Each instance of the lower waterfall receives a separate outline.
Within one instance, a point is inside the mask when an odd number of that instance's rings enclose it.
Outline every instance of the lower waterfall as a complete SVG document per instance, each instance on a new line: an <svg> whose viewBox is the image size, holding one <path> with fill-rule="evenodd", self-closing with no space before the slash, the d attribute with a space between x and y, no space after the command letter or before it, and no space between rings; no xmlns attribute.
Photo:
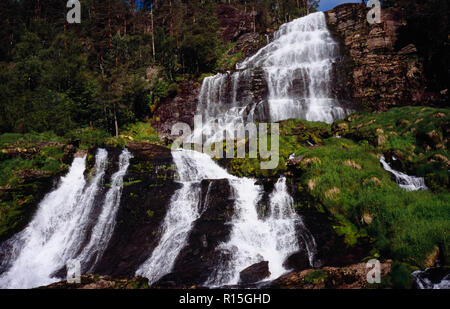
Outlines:
<svg viewBox="0 0 450 309"><path fill-rule="evenodd" d="M181 149L173 152L174 158L183 187L176 192L172 198L169 209L163 224L159 243L148 260L137 270L136 275L147 277L152 284L163 276L171 272L176 258L185 245L194 221L199 218L201 214L199 210L200 182L204 179L228 179L231 187L236 197L235 216L231 222L232 228L230 240L220 245L216 250L223 250L231 253L232 258L223 265L217 265L217 269L214 274L205 284L209 286L218 286L238 283L240 271L253 264L264 260L269 261L269 269L272 274L271 278L277 277L286 272L283 263L289 255L299 250L296 228L298 224L302 225L301 219L295 212L293 208L293 200L287 192L286 179L283 177L279 179L270 198L270 212L267 218L258 218L257 204L261 198L262 187L255 184L256 180L247 178L239 178L232 175L218 165L207 154ZM308 255L311 261L314 259L315 245L314 238L310 235L306 235Z"/></svg>
<svg viewBox="0 0 450 309"><path fill-rule="evenodd" d="M201 179L220 179L232 177L223 169L216 164L208 155L194 151L182 150L172 151L173 158L176 165L182 187L172 196L168 211L161 228L161 238L157 246L148 260L144 262L136 272L136 275L147 277L152 284L166 274L170 273L178 254L185 245L194 221L202 214L199 211L200 185Z"/></svg>
<svg viewBox="0 0 450 309"><path fill-rule="evenodd" d="M111 187L106 195L106 199L103 203L101 215L94 226L89 244L91 247L84 250L77 256L79 251L90 230L89 226L95 220L92 215L93 205L103 183L108 161L108 152L99 148L96 155L95 172L90 182L86 182L84 175L86 168L86 156L82 158L75 158L67 175L62 178L57 188L51 192L40 202L37 210L32 220L25 229L2 244L0 250L7 258L0 262L0 288L31 288L49 284L61 280L56 273L66 266L67 261L75 258L79 261L83 270L90 263L89 259L93 257L98 258L104 251L113 231L115 216L120 198L123 177L128 167L130 155L126 149L121 154L119 171L113 175ZM86 250L90 253L85 254Z"/></svg>
<svg viewBox="0 0 450 309"><path fill-rule="evenodd" d="M231 223L233 227L229 241L219 246L218 250L224 250L232 255L224 265L219 265L218 270L208 281L206 285L217 286L239 284L239 272L253 264L263 261L269 261L270 279L275 279L287 271L283 265L288 256L300 249L297 237L296 226L304 224L293 208L293 200L287 191L286 178L282 176L275 185L274 189L269 198L269 215L265 218L259 218L256 205L260 198L261 188L255 184L255 180L245 178L231 180L231 184L237 194L236 213L235 217ZM304 237L308 256L312 266L316 249L314 238L310 234Z"/></svg>
<svg viewBox="0 0 450 309"><path fill-rule="evenodd" d="M391 168L389 164L385 161L385 157L382 155L380 159L380 162L385 170L394 175L396 181L399 186L404 189L408 191L426 190L428 189L425 183L424 177L420 177L410 176L403 173L395 170Z"/></svg>

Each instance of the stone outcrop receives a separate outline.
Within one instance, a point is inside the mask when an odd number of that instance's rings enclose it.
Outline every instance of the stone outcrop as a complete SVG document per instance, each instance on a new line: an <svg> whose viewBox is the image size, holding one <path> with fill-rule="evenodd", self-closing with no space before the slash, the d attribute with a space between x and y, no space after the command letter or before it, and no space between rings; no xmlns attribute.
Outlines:
<svg viewBox="0 0 450 309"><path fill-rule="evenodd" d="M240 284L245 284L254 283L262 280L270 276L269 266L269 262L267 261L263 261L258 263L257 263L250 266L246 268L240 272Z"/></svg>
<svg viewBox="0 0 450 309"><path fill-rule="evenodd" d="M221 29L221 38L226 41L231 42L238 40L238 38L244 34L251 32L253 27L253 21L251 15L232 6L224 4L217 5L217 15L220 23Z"/></svg>
<svg viewBox="0 0 450 309"><path fill-rule="evenodd" d="M178 85L179 93L175 98L169 99L162 103L160 107L156 110L155 115L156 119L152 125L159 133L161 138L165 140L172 140L171 132L173 124L180 122L189 124L193 129L193 119L197 108L198 100L198 96L200 92L201 86L198 82L189 80L183 82Z"/></svg>
<svg viewBox="0 0 450 309"><path fill-rule="evenodd" d="M57 282L50 285L37 288L40 289L100 289L141 289L148 288L148 279L140 277L125 279L112 278L108 276L90 275L81 275L81 283L69 283L66 281Z"/></svg>
<svg viewBox="0 0 450 309"><path fill-rule="evenodd" d="M360 107L378 111L382 111L394 106L422 104L426 93L422 67L415 46L411 44L403 46L398 46L398 39L399 29L403 26L401 11L397 9L382 9L381 18L381 23L369 24L366 16L369 9L360 4L343 4L327 12L327 21L330 29L341 46L342 59L335 64L333 80L333 91L340 100L351 100L356 104L356 108Z"/></svg>
<svg viewBox="0 0 450 309"><path fill-rule="evenodd" d="M343 267L325 267L316 270L310 269L286 274L275 280L268 286L269 288L298 289L359 289L368 288L371 286L367 281L367 276L368 270L365 263L361 263ZM387 276L391 268L391 263L381 263L381 277L382 279ZM373 284L372 287L383 287L382 284Z"/></svg>
<svg viewBox="0 0 450 309"><path fill-rule="evenodd" d="M124 179L124 183L120 205L117 215L115 229L107 249L95 269L95 273L103 275L110 275L116 277L127 276L132 277L137 269L149 256L160 240L158 230L169 206L172 195L180 186L175 180L176 176L176 169L173 163L170 149L147 143L128 143L127 147L133 155L128 171Z"/></svg>
<svg viewBox="0 0 450 309"><path fill-rule="evenodd" d="M297 177L287 179L288 188L289 192L295 201L301 201L305 205L311 205L309 206L299 207L295 208L296 212L300 215L305 226L313 236L315 240L317 251L314 260L314 267L325 266L330 266L339 267L354 264L359 262L368 255L371 248L370 242L368 238L359 239L358 244L354 246L347 245L343 236L337 234L333 227L337 223L333 215L326 211L319 211L320 205L306 190L300 191L297 189L301 182ZM299 251L291 255L285 262L285 267L296 271L310 268L308 258L306 253L306 249L303 244ZM297 229L298 239L302 239L302 235L304 231L300 225ZM315 186L315 183L309 183L308 186ZM298 171L293 172L295 175Z"/></svg>

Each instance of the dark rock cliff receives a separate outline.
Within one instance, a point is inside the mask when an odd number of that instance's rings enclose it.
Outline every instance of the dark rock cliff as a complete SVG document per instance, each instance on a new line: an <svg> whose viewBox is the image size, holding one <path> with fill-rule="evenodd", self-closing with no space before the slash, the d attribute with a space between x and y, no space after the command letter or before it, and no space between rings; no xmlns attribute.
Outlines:
<svg viewBox="0 0 450 309"><path fill-rule="evenodd" d="M150 255L153 249L158 243L159 229L170 203L170 199L176 189L180 186L175 180L176 169L173 165L172 156L168 148L146 143L128 143L127 147L134 157L130 160L130 166L124 180L124 185L119 209L117 214L115 230L107 249L99 263L94 271L95 273L116 276L134 276L134 272Z"/></svg>
<svg viewBox="0 0 450 309"><path fill-rule="evenodd" d="M367 13L369 9L360 4L344 4L326 12L329 28L341 45L342 60L335 64L333 80L333 91L340 99L352 100L356 106L376 111L382 111L394 106L422 104L426 94L422 65L414 45L410 44L403 46L397 46L399 29L404 21L400 9L383 9L381 15L381 23L369 24L367 20Z"/></svg>

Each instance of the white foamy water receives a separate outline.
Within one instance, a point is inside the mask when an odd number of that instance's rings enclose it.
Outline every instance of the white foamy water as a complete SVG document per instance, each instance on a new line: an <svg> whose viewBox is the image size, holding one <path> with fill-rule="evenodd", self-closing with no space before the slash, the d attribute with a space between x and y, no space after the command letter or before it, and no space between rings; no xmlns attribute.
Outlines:
<svg viewBox="0 0 450 309"><path fill-rule="evenodd" d="M11 251L7 263L9 265L8 270L0 276L0 288L31 288L56 282L58 278L53 277L53 273L62 268L78 248L74 245L77 241L81 241L81 236L78 232L89 211L87 208L91 206L104 173L107 154L106 150L99 150L96 159L96 174L90 186L83 192L86 183L83 174L85 170L85 158L75 158L67 175L62 178L57 189L47 195L40 203L36 213L29 225L22 231L2 245L2 249Z"/></svg>
<svg viewBox="0 0 450 309"><path fill-rule="evenodd" d="M176 258L181 250L186 246L188 237L194 222L202 215L199 210L200 188L200 182L204 179L228 179L236 199L235 208L235 216L231 222L232 228L230 240L220 245L217 249L232 253L231 260L222 265L217 265L218 270L214 272L214 277L210 278L206 284L213 286L238 283L239 272L257 262L265 260L269 262L269 266L273 279L287 271L282 265L287 257L294 252L299 250L299 246L296 231L296 224L302 224L300 218L293 209L293 201L287 191L285 178L280 178L270 198L270 213L267 219L257 217L257 204L261 197L262 188L256 184L254 179L235 177L219 166L206 154L187 150L178 150L173 152L174 159L179 173L182 186L174 195L171 200L169 209L163 224L159 243L148 260L137 270L136 275L146 276L153 283L172 270ZM307 246L311 251L309 254L312 260L316 247L313 239L306 237L310 242Z"/></svg>
<svg viewBox="0 0 450 309"><path fill-rule="evenodd" d="M199 210L200 188L200 182L204 179L222 179L232 177L223 169L219 166L206 154L193 151L183 150L177 150L172 152L173 158L176 165L182 187L174 193L171 199L168 211L163 222L161 232L161 238L158 245L154 250L149 259L142 264L136 272L136 275L147 277L151 283L153 283L172 270L175 260L179 253L185 246L194 221L199 218L201 214Z"/></svg>
<svg viewBox="0 0 450 309"><path fill-rule="evenodd" d="M236 72L221 73L204 79L199 96L197 111L203 118L203 127L190 136L191 141L199 141L202 135L207 143L222 140L225 132L232 137L238 125L254 121L279 121L292 118L329 122L344 117L346 112L331 95L330 86L332 65L339 55L338 46L327 29L325 16L321 11L282 25L275 34L274 40L251 57L238 64ZM236 200L230 240L220 245L218 249L228 253L231 258L218 267L205 284L215 286L239 283L239 271L260 261L268 261L272 279L286 272L283 264L289 255L299 250L297 227L305 245L311 265L315 264L316 245L313 237L293 208L293 200L287 192L286 179L280 178L270 198L270 215L266 218L258 218L257 205L261 198L262 188L255 184L256 180L231 176L206 155L191 151L179 150L173 153L183 187L173 195L162 229L160 242L150 257L135 274L146 276L153 283L172 270L176 257L185 245L194 221L201 215L198 209L200 190L199 184L202 179L228 179ZM252 93L247 92L255 81L267 84L259 86L268 88L268 101L257 101Z"/></svg>
<svg viewBox="0 0 450 309"><path fill-rule="evenodd" d="M450 289L450 272L447 271L447 274L443 275L440 279L436 280L438 278L432 278L433 276L429 273L437 270L429 268L424 271L419 270L412 273L413 278L414 278L418 288L421 289Z"/></svg>
<svg viewBox="0 0 450 309"><path fill-rule="evenodd" d="M220 245L218 249L230 253L230 259L223 263L208 281L207 285L214 286L232 285L239 283L239 273L249 266L262 261L269 261L270 277L265 279L276 279L287 271L283 265L289 255L300 250L296 229L299 225L304 226L300 217L295 211L293 206L294 202L287 190L286 177L281 177L276 184L274 189L269 198L269 213L267 218L259 218L256 205L261 197L261 188L255 185L255 180L245 178L232 180L231 185L236 192L237 200L235 210L236 214L232 222L232 228L230 240ZM313 265L316 246L314 239L310 233L304 239L311 265Z"/></svg>
<svg viewBox="0 0 450 309"><path fill-rule="evenodd" d="M95 173L87 184L83 175L86 168L85 158L75 158L67 175L62 178L57 188L46 196L39 204L36 213L28 226L3 244L0 249L7 258L1 262L1 269L5 270L0 277L0 288L30 288L47 285L65 278L58 278L56 273L65 267L69 260L76 258L80 262L82 270L86 269L86 265L94 266L103 253L111 237L115 224L115 216L119 205L124 176L129 164L130 153L125 149L120 157L119 164L119 171L112 176L110 188L102 205L100 216L96 219L93 215L94 202L102 186L107 166L108 152L103 149L99 149L96 154ZM84 241L91 231L90 227L93 220L97 221L92 230L87 247L83 247ZM80 249L82 253L78 256Z"/></svg>
<svg viewBox="0 0 450 309"><path fill-rule="evenodd" d="M427 190L428 190L427 186L425 185L425 181L423 177L420 177L410 176L403 173L395 170L391 168L389 164L385 161L385 157L382 155L380 159L380 161L384 169L390 173L394 175L395 178L398 185L402 188L408 191Z"/></svg>
<svg viewBox="0 0 450 309"><path fill-rule="evenodd" d="M124 149L119 158L119 169L111 178L111 185L105 197L102 210L92 231L89 242L83 249L81 253L75 259L81 261L86 265L90 265L89 271L92 271L94 267L103 255L112 236L116 223L116 217L120 204L123 186L123 179L127 172L132 156L128 149ZM88 271L82 264L82 269Z"/></svg>

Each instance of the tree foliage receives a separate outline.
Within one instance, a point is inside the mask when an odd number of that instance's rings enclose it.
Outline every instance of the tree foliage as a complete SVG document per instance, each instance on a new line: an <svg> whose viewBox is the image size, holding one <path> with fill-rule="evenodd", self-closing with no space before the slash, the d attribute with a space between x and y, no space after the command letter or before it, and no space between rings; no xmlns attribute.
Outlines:
<svg viewBox="0 0 450 309"><path fill-rule="evenodd" d="M176 82L187 76L197 77L205 73L213 73L226 43L220 37L221 26L217 14L217 5L228 5L251 14L254 18L254 30L263 32L280 24L306 14L311 1L301 0L80 0L82 9L81 24L68 24L66 20L66 1L56 0L3 0L0 5L0 17L2 24L0 31L0 92L0 132L14 132L19 133L53 131L61 136L80 128L102 129L113 135L118 135L120 128L134 122L150 118L157 107L165 98L176 93Z"/></svg>

